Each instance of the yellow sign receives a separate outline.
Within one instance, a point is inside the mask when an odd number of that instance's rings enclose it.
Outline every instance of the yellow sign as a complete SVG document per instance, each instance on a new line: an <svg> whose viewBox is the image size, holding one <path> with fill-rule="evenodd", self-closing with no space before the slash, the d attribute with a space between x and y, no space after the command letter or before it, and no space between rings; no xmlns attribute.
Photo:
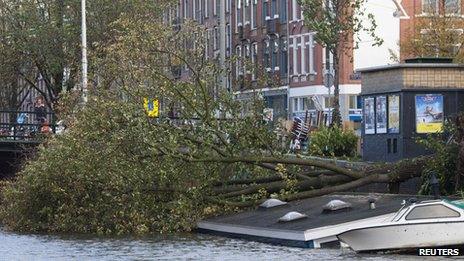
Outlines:
<svg viewBox="0 0 464 261"><path fill-rule="evenodd" d="M443 123L418 123L417 126L417 133L441 133L443 130Z"/></svg>
<svg viewBox="0 0 464 261"><path fill-rule="evenodd" d="M159 116L159 100L155 99L151 100L147 98L144 98L144 107L146 112L149 117L154 118Z"/></svg>

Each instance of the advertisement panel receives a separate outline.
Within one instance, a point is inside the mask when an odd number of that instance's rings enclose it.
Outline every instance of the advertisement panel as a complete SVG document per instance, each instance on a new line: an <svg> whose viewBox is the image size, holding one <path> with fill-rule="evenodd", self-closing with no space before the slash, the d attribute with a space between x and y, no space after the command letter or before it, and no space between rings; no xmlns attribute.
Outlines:
<svg viewBox="0 0 464 261"><path fill-rule="evenodd" d="M376 131L378 134L382 134L387 133L387 100L386 96L378 96L376 99Z"/></svg>
<svg viewBox="0 0 464 261"><path fill-rule="evenodd" d="M392 95L388 96L388 132L391 133L399 133L400 127L400 99L399 95Z"/></svg>
<svg viewBox="0 0 464 261"><path fill-rule="evenodd" d="M369 97L364 99L364 122L365 134L375 134L375 98L371 97Z"/></svg>
<svg viewBox="0 0 464 261"><path fill-rule="evenodd" d="M442 132L443 126L444 117L443 108L443 96L438 94L428 94L424 95L416 95L415 99L416 119L416 133L433 133Z"/></svg>

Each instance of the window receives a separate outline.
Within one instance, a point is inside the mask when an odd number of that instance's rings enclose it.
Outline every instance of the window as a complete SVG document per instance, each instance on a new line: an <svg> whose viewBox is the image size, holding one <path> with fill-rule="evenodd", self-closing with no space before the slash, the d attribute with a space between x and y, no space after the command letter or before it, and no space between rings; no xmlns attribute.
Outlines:
<svg viewBox="0 0 464 261"><path fill-rule="evenodd" d="M200 11L199 4L199 0L193 0L193 19L196 20L200 17L197 12L199 9Z"/></svg>
<svg viewBox="0 0 464 261"><path fill-rule="evenodd" d="M302 45L301 52L301 66L302 70L301 71L303 75L306 75L308 71L309 67L309 40L306 40L310 38L308 37L310 36L304 35L301 38Z"/></svg>
<svg viewBox="0 0 464 261"><path fill-rule="evenodd" d="M308 97L304 98L304 108L305 112L307 110L314 110L316 109L314 101L310 98L312 97Z"/></svg>
<svg viewBox="0 0 464 261"><path fill-rule="evenodd" d="M238 0L237 3L237 8L236 17L237 25L240 26L242 25L242 17L243 19L242 10L242 0Z"/></svg>
<svg viewBox="0 0 464 261"><path fill-rule="evenodd" d="M295 69L298 74L301 74L302 72L302 63L301 65L302 59L302 41L301 37L297 37L295 43L295 48L297 51L297 57L296 55L297 62L296 66L297 66Z"/></svg>
<svg viewBox="0 0 464 261"><path fill-rule="evenodd" d="M263 0L262 7L262 17L263 23L261 24L265 25L267 20L269 17L268 2L267 0Z"/></svg>
<svg viewBox="0 0 464 261"><path fill-rule="evenodd" d="M184 1L183 2L183 17L184 19L188 18L188 1L186 0Z"/></svg>
<svg viewBox="0 0 464 261"><path fill-rule="evenodd" d="M226 35L227 33L226 42L226 54L228 57L230 53L231 41L231 28L230 24L227 23L226 26Z"/></svg>
<svg viewBox="0 0 464 261"><path fill-rule="evenodd" d="M214 38L213 49L216 50L219 48L219 31L218 27L215 26L214 29Z"/></svg>
<svg viewBox="0 0 464 261"><path fill-rule="evenodd" d="M288 50L289 60L291 67L290 65L289 71L290 75L294 75L293 58L294 58L293 49L294 51L293 44L293 38L289 37L291 38L288 38Z"/></svg>
<svg viewBox="0 0 464 261"><path fill-rule="evenodd" d="M299 99L298 97L298 105L299 103L298 107L299 111L304 111L305 109L304 105L305 103L305 98L300 97Z"/></svg>
<svg viewBox="0 0 464 261"><path fill-rule="evenodd" d="M218 2L217 0L213 0L213 8L212 6L213 10L213 16L216 16L218 12L218 8L217 5L218 7Z"/></svg>
<svg viewBox="0 0 464 261"><path fill-rule="evenodd" d="M315 72L314 59L314 47L315 49L314 42L314 33L312 33L310 34L309 45L309 73L313 74L317 73Z"/></svg>
<svg viewBox="0 0 464 261"><path fill-rule="evenodd" d="M422 12L426 14L436 14L438 11L438 0L422 0Z"/></svg>
<svg viewBox="0 0 464 261"><path fill-rule="evenodd" d="M279 16L278 12L277 11L277 0L269 0L271 1L270 5L271 3L271 13L270 17L273 18L278 18Z"/></svg>
<svg viewBox="0 0 464 261"><path fill-rule="evenodd" d="M418 206L413 209L409 213L406 217L406 220L429 219L432 218L447 218L460 217L460 213L447 207L443 205L435 204L434 205Z"/></svg>
<svg viewBox="0 0 464 261"><path fill-rule="evenodd" d="M435 40L436 34L433 29L423 29L420 31L422 40L425 44L426 50L429 54L438 57L442 51L446 51L448 56L452 56L456 55L459 51L461 46L460 40L462 36L463 29L450 29L452 28L446 30L446 34L445 35L450 44L442 46L438 45Z"/></svg>
<svg viewBox="0 0 464 261"><path fill-rule="evenodd" d="M280 3L280 21L281 23L285 23L287 19L287 0L281 0L279 1Z"/></svg>
<svg viewBox="0 0 464 261"><path fill-rule="evenodd" d="M252 42L251 55L251 61L253 66L252 79L252 80L256 80L257 74L257 68L258 54L258 45L255 41L253 44Z"/></svg>
<svg viewBox="0 0 464 261"><path fill-rule="evenodd" d="M281 37L280 40L280 46L281 50L280 54L280 69L281 75L287 75L288 67L288 47L287 38L285 37Z"/></svg>
<svg viewBox="0 0 464 261"><path fill-rule="evenodd" d="M238 79L239 75L242 75L241 62L242 54L242 50L240 45L236 46L236 54L237 58L236 67L236 75Z"/></svg>
<svg viewBox="0 0 464 261"><path fill-rule="evenodd" d="M460 0L445 0L444 7L446 15L447 14L460 14L460 7L461 5Z"/></svg>
<svg viewBox="0 0 464 261"><path fill-rule="evenodd" d="M269 59L270 51L270 45L269 40L264 40L263 43L263 62L264 66L266 69L270 68L270 63Z"/></svg>
<svg viewBox="0 0 464 261"><path fill-rule="evenodd" d="M349 109L358 109L358 97L355 95L350 95L349 98Z"/></svg>
<svg viewBox="0 0 464 261"><path fill-rule="evenodd" d="M298 98L293 98L293 111L295 112L299 111L298 108Z"/></svg>
<svg viewBox="0 0 464 261"><path fill-rule="evenodd" d="M294 21L298 20L297 17L297 4L298 6L297 0L292 0L292 20Z"/></svg>
<svg viewBox="0 0 464 261"><path fill-rule="evenodd" d="M208 57L209 57L211 46L211 33L212 29L208 29L206 30L205 41L205 56Z"/></svg>
<svg viewBox="0 0 464 261"><path fill-rule="evenodd" d="M209 14L209 0L204 0L204 8L205 18L208 18Z"/></svg>
<svg viewBox="0 0 464 261"><path fill-rule="evenodd" d="M251 5L250 1L252 0L245 0L245 10L244 8L245 14L245 19L244 17L245 24L250 24L251 18Z"/></svg>
<svg viewBox="0 0 464 261"><path fill-rule="evenodd" d="M293 52L293 75L297 75L299 74L298 69L298 55L297 51L298 51L297 41L296 39L298 38L292 38Z"/></svg>
<svg viewBox="0 0 464 261"><path fill-rule="evenodd" d="M257 27L257 22L256 24L257 18L257 4L258 0L252 0L251 13L251 28L253 29Z"/></svg>
<svg viewBox="0 0 464 261"><path fill-rule="evenodd" d="M332 105L330 97L324 97L324 100L325 108L332 108Z"/></svg>
<svg viewBox="0 0 464 261"><path fill-rule="evenodd" d="M314 40L313 38L314 34L312 33L308 33L310 34L305 34L301 39L304 44L304 45L302 49L302 74L314 74Z"/></svg>
<svg viewBox="0 0 464 261"><path fill-rule="evenodd" d="M248 62L251 57L251 48L250 44L246 44L245 46L244 44L244 55L247 62ZM245 66L247 69L247 74L249 74L252 72L249 70L249 66Z"/></svg>
<svg viewBox="0 0 464 261"><path fill-rule="evenodd" d="M271 68L274 70L279 70L278 60L279 44L279 40L275 38L272 38L271 41L272 54L271 55Z"/></svg>

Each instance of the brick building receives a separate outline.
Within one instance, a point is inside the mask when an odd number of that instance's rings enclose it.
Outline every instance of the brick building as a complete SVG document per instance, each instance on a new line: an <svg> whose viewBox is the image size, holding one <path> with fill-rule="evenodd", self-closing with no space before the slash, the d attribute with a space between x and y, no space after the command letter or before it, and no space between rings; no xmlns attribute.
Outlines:
<svg viewBox="0 0 464 261"><path fill-rule="evenodd" d="M450 27L449 29L460 35L463 33L464 27L464 18L462 15L464 4L461 0L401 0L399 6L401 11L400 32L400 43L404 43L412 37L418 37L417 32L424 36L428 34L429 29L421 28L425 21L432 19L449 19ZM460 48L460 43L456 42L453 46L449 46L456 51ZM400 53L401 60L408 58L415 58L413 57L408 57L408 54ZM456 27L455 22L460 24ZM434 43L430 43L430 45L434 45Z"/></svg>
<svg viewBox="0 0 464 261"><path fill-rule="evenodd" d="M289 84L290 116L302 116L307 111L314 113L317 107L321 107L327 114L331 109L331 100L330 95L334 94L333 84L330 90L325 86L324 78L329 78L333 73L332 63L328 72L326 68L326 53L325 49L314 41L315 32L304 25L304 18L300 7L296 0L288 1L289 19L288 23L289 39ZM354 73L353 64L345 54L340 61L340 109L344 120L361 121L361 116L360 103L357 96L361 90L360 80L359 75Z"/></svg>
<svg viewBox="0 0 464 261"><path fill-rule="evenodd" d="M229 88L235 91L238 98L246 98L252 88L262 90L269 108L273 110L274 119L299 117L303 116L306 112L315 113L316 109L324 110L327 115L331 109L331 94L333 98L333 87L329 89L325 87L324 78L331 82L329 74L333 75L333 69L326 70L326 52L314 39L315 32L304 25L304 18L297 0L225 0L226 38L225 45L226 58L234 55L248 60L257 70L247 68L240 62L230 64L231 74L227 82ZM220 55L220 26L219 22L220 12L220 0L180 0L178 6L168 14L178 23L186 19L193 19L204 25L206 30L207 56L211 59ZM353 62L346 56L340 60L340 103L343 120L361 121L361 101L358 95L361 90L360 75L354 72ZM270 81L266 84L258 83L257 79L262 71L269 77Z"/></svg>
<svg viewBox="0 0 464 261"><path fill-rule="evenodd" d="M234 54L250 61L254 70L250 70L237 64L234 72L235 84L235 90L239 97L246 97L251 88L263 90L263 94L269 107L273 111L274 119L288 117L288 54L287 5L285 0L266 0L262 1L254 0L238 0L233 3L232 7L234 11L232 18L233 38ZM265 86L258 86L258 78L261 73L267 74L270 80Z"/></svg>

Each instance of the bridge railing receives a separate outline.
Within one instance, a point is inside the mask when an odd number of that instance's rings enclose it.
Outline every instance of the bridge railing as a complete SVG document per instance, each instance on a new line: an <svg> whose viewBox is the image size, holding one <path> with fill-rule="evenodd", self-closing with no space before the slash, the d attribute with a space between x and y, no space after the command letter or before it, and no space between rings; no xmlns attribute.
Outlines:
<svg viewBox="0 0 464 261"><path fill-rule="evenodd" d="M45 112L46 120L44 121L39 120L38 114L33 111L0 110L0 141L37 141L41 136L56 133L57 128L55 114L51 112Z"/></svg>

